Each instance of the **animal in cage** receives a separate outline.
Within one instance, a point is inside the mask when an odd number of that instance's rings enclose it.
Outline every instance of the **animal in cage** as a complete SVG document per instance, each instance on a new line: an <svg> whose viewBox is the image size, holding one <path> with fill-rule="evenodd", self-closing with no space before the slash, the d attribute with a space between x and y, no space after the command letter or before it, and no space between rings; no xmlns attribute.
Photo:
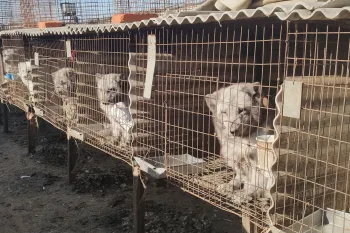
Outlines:
<svg viewBox="0 0 350 233"><path fill-rule="evenodd" d="M63 103L63 111L64 111L68 121L69 121L70 125L73 125L78 123L78 116L77 118L78 113L77 98L75 97L70 97L64 96L62 97Z"/></svg>
<svg viewBox="0 0 350 233"><path fill-rule="evenodd" d="M36 82L33 77L32 70L33 72L33 66L31 65L31 61L28 61L24 62L19 62L18 65L18 75L22 82L27 88L29 92L30 96L30 101L34 102L35 103L40 101L36 96L37 94L41 94L45 93L43 91L35 90L38 86L42 85L42 83Z"/></svg>
<svg viewBox="0 0 350 233"><path fill-rule="evenodd" d="M121 82L125 75L121 74L114 74L114 73L103 75L98 73L96 74L97 92L98 98L100 105L101 109L103 109L105 104L111 103L115 103L123 101L122 97L123 97L121 85Z"/></svg>
<svg viewBox="0 0 350 233"><path fill-rule="evenodd" d="M125 143L129 142L131 129L133 126L133 120L128 108L123 102L117 102L119 103L105 105L104 111L108 120L110 121L111 126L111 132L113 136L114 137L121 143Z"/></svg>
<svg viewBox="0 0 350 233"><path fill-rule="evenodd" d="M22 81L25 86L29 89L30 87L30 82L32 82L32 75L31 77L32 67L30 61L25 61L27 62L19 62L18 65L18 75ZM30 90L28 91L32 91L34 90Z"/></svg>
<svg viewBox="0 0 350 233"><path fill-rule="evenodd" d="M263 104L262 92L260 87L260 83L238 83L230 86L222 88L211 94L206 95L205 99L209 109L212 113L212 118L216 134L220 143L220 154L225 160L230 168L231 166L235 172L235 178L229 182L218 186L218 191L232 192L234 189L239 191L238 200L250 199L251 195L260 195L256 192L258 186L266 183L264 179L256 179L257 175L257 169L255 169L257 162L256 137L259 135L266 134L272 129L271 120L266 117L266 111L262 108Z"/></svg>
<svg viewBox="0 0 350 233"><path fill-rule="evenodd" d="M75 93L75 89L76 77L74 69L65 67L67 68L62 68L52 74L52 77L54 85L54 89L57 94L64 96L69 96L69 93Z"/></svg>
<svg viewBox="0 0 350 233"><path fill-rule="evenodd" d="M75 97L74 97L76 86L76 75L74 69L65 67L67 68L62 68L52 74L52 77L54 85L54 91L62 98L63 104L63 110L67 119L70 123L77 123L78 119L77 114L77 101Z"/></svg>
<svg viewBox="0 0 350 233"><path fill-rule="evenodd" d="M100 74L96 74L97 91L97 95L100 107L106 116L110 123L110 125L105 124L104 126L105 130L101 133L105 136L109 136L110 134L117 139L121 143L127 143L130 139L130 131L133 125L132 118L127 105L129 101L125 97L125 93L122 93L121 81L123 80L124 76L123 74L116 74L113 73L104 75Z"/></svg>
<svg viewBox="0 0 350 233"><path fill-rule="evenodd" d="M15 59L18 54L18 49L14 49L12 48L10 49L4 49L2 53L3 55L3 61L4 69L5 73L16 72L17 72L18 65L16 61L15 60L17 59Z"/></svg>

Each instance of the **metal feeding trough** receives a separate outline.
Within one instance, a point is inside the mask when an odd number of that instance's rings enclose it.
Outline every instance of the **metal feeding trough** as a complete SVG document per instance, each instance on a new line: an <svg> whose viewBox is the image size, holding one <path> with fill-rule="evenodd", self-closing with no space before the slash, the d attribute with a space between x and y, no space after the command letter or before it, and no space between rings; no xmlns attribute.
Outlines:
<svg viewBox="0 0 350 233"><path fill-rule="evenodd" d="M185 175L195 174L202 173L205 167L205 161L202 159L193 157L189 154L183 154L181 155L168 155L167 157L163 156L146 158L135 157L135 161L140 167L140 169L156 179L166 178L166 171L169 170Z"/></svg>
<svg viewBox="0 0 350 233"><path fill-rule="evenodd" d="M284 231L273 231L273 233L290 233L294 232L305 233L310 233L314 232L321 233L350 233L350 213L346 213L342 211L339 211L331 209L325 210L319 210L309 215L303 219L294 224L290 226Z"/></svg>

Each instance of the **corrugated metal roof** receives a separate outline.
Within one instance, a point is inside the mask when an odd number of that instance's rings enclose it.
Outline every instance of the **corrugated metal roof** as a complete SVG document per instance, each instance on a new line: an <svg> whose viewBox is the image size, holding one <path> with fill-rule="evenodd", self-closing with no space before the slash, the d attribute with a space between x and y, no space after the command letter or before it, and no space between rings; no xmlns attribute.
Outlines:
<svg viewBox="0 0 350 233"><path fill-rule="evenodd" d="M69 25L57 28L36 29L20 29L4 31L0 32L0 35L19 35L36 36L52 34L53 35L69 35L89 33L100 33L118 31L123 31L152 26L177 25L188 24L194 24L210 22L217 22L256 18L267 18L276 17L281 20L327 20L350 19L350 1L346 0L336 0L325 2L310 0L301 1L286 1L269 4L255 9L245 9L238 11L216 12L182 12L175 14L168 14L167 16L145 20L139 22L116 24L89 24Z"/></svg>

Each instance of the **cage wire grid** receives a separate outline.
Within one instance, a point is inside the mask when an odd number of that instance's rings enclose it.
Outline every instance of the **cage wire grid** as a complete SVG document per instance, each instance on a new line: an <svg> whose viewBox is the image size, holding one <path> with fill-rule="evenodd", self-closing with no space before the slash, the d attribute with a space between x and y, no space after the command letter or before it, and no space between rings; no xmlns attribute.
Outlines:
<svg viewBox="0 0 350 233"><path fill-rule="evenodd" d="M71 37L34 37L29 41L33 51L31 55L34 60L37 54L39 64L33 72L36 78L36 93L34 106L39 115L61 130L66 131L69 135L81 140L113 156L131 164L131 151L130 142L132 122L129 112L129 85L128 81L129 39L128 33L116 33L112 34L90 35ZM123 119L122 123L118 122L119 118Z"/></svg>
<svg viewBox="0 0 350 233"><path fill-rule="evenodd" d="M204 1L197 0L178 0L174 1L146 0L139 1L131 0L0 0L0 30L16 29L21 28L34 28L38 27L38 22L49 21L59 21L65 24L104 24L111 23L112 15L120 13L131 13L140 14L155 13L159 14L171 10L172 12L181 11L186 11L194 8Z"/></svg>
<svg viewBox="0 0 350 233"><path fill-rule="evenodd" d="M2 0L0 3L0 29L3 30L19 28L34 28L38 27L38 22L45 21L60 21L65 24L100 23L111 23L111 16L116 13L115 5L113 0L37 0Z"/></svg>
<svg viewBox="0 0 350 233"><path fill-rule="evenodd" d="M257 168L257 159L254 155L255 147L254 143L257 130L263 130L273 135L273 128L267 124L267 119L276 116L273 104L263 106L263 97L274 96L277 92L279 80L282 79L283 71L285 24L277 22L261 24L255 21L248 25L238 22L234 25L227 23L221 25L213 24L142 30L135 36L136 50L133 67L134 75L130 75L130 81L137 84L131 88L131 109L137 109L137 116L133 119L142 124L135 124L133 146L142 146L150 149L145 153L134 153L134 157L140 157L152 164L167 168L167 179L176 184L186 191L211 203L238 215L250 216L261 229L267 225L266 211L270 204L263 193L267 191L263 168ZM156 36L156 61L151 95L149 99L143 96L146 81L147 53L149 35ZM244 129L237 125L236 134L242 134L242 141L236 145L234 139L228 134L221 136L219 126L226 124L225 128L230 128L227 123L239 118L243 120ZM233 189L232 182L235 178L235 173L250 173L256 181L236 180L247 187ZM252 156L245 165L243 154L248 150L252 150ZM237 150L236 154L229 154L231 150ZM224 111L227 116L220 116ZM191 161L191 166L184 163ZM272 97L269 103L274 103ZM257 197L251 200L250 196Z"/></svg>
<svg viewBox="0 0 350 233"><path fill-rule="evenodd" d="M66 49L65 38L59 37L43 37L41 38L33 37L30 39L31 57L34 61L36 55L37 57L38 66L35 70L31 71L36 78L36 84L35 88L37 92L34 105L37 110L36 113L57 128L63 131L67 131L67 118L64 109L64 104L66 99L73 99L72 92L74 93L74 72L71 72L73 64L66 55ZM54 77L57 77L57 82L54 81Z"/></svg>
<svg viewBox="0 0 350 233"><path fill-rule="evenodd" d="M3 70L4 72L12 74L16 76L14 81L10 81L6 80L2 76L2 87L4 94L11 103L16 106L25 111L29 102L29 90L27 86L23 83L20 77L19 72L20 66L25 63L25 44L23 36L2 36L2 48Z"/></svg>
<svg viewBox="0 0 350 233"><path fill-rule="evenodd" d="M129 54L129 37L128 33L115 33L95 36L86 36L72 39L72 58L75 71L77 75L77 86L76 91L78 119L71 126L73 129L84 134L84 141L130 164L132 151L130 145L132 121L129 111L129 84L128 80L129 72L128 66ZM128 118L122 124L118 118L124 118L120 115L125 113Z"/></svg>
<svg viewBox="0 0 350 233"><path fill-rule="evenodd" d="M4 101L8 98L9 94L7 90L7 83L4 76L5 72L4 71L2 51L3 49L2 42L1 40L1 44L0 65L0 96L0 100L1 102Z"/></svg>
<svg viewBox="0 0 350 233"><path fill-rule="evenodd" d="M41 37L29 39L29 47L24 46L26 40L22 37L2 37L3 49L20 48L8 61L8 67L4 56L3 69L18 73L18 63L30 60L33 67L30 77L35 87L30 96L36 107L42 111L43 118L63 130L72 129L82 133L86 142L129 163L132 156L167 169L167 179L188 192L220 208L240 216L246 216L261 229L266 229L272 219L275 226L287 232L300 232L300 227L293 227L295 223L319 233L326 227L312 226L301 219L319 210L348 210L349 142L350 117L349 106L349 29L340 23L286 23L275 21L251 21L249 25L239 20L234 23L190 25L178 27L167 27L101 35L87 35L67 37ZM283 94L288 81L303 82L300 119L293 119L276 110L275 101L280 110L286 105ZM119 119L109 108L114 107L131 115L130 134L113 135L113 119ZM143 96L147 87L147 64L151 36L155 38L155 65L150 98ZM258 131L279 137L272 147L260 145L256 139ZM18 80L9 83L8 94L14 99L23 94L25 85ZM55 83L54 73L63 69L67 71L59 75L67 78ZM120 141L110 141L113 137L124 138L125 146L121 146ZM36 52L39 56L39 67L32 64ZM276 185L271 189L271 174L275 177ZM68 39L71 43L70 53L66 52ZM269 212L271 195L275 204ZM343 215L343 226L348 217ZM271 167L276 156L277 164ZM333 228L330 232L340 232ZM276 124L271 127L273 118Z"/></svg>
<svg viewBox="0 0 350 233"><path fill-rule="evenodd" d="M144 0L140 1L130 0L127 1L123 0L115 0L116 8L118 13L137 13L141 14L146 13L163 13L166 11L178 12L191 10L203 3L205 1L199 0L169 0L165 1L155 0Z"/></svg>
<svg viewBox="0 0 350 233"><path fill-rule="evenodd" d="M328 221L323 216L321 226L311 224L303 219L307 216L320 210L323 211L327 210L332 214L336 215L336 210L348 212L349 206L349 168L350 98L348 93L349 89L349 45L350 40L348 27L329 23L291 23L287 36L289 47L286 55L287 75L285 79L303 83L302 102L301 114L299 119L294 119L283 115L283 111L279 113L277 118L278 126L277 131L280 136L275 149L278 154L279 159L277 164L278 176L275 192L276 193L273 220L277 226L290 232L303 232L307 230L314 232L337 232L346 231L348 216L344 213L338 217L338 226L323 225ZM281 106L286 105L282 93L277 103ZM312 222L321 221L312 215ZM290 228L284 228L289 225L295 226Z"/></svg>

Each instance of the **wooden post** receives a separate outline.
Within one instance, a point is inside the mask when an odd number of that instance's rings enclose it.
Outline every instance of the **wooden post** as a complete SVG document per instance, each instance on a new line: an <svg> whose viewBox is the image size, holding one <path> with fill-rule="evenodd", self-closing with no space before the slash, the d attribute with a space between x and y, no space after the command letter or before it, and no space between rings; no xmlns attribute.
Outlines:
<svg viewBox="0 0 350 233"><path fill-rule="evenodd" d="M68 182L70 186L75 179L75 177L72 172L76 164L78 157L77 148L75 144L75 140L71 137L69 137L67 141L68 151Z"/></svg>
<svg viewBox="0 0 350 233"><path fill-rule="evenodd" d="M258 233L258 229L257 226L252 223L251 220L249 216L244 216L243 214L242 218L242 222L243 232L246 233Z"/></svg>
<svg viewBox="0 0 350 233"><path fill-rule="evenodd" d="M145 231L145 224L144 220L145 216L145 210L143 197L145 191L140 176L141 172L138 166L134 166L133 169L133 220L134 224L133 229L134 227L134 233L144 233Z"/></svg>
<svg viewBox="0 0 350 233"><path fill-rule="evenodd" d="M36 121L34 116L27 120L27 132L28 150L28 154L35 153L36 141Z"/></svg>
<svg viewBox="0 0 350 233"><path fill-rule="evenodd" d="M2 114L1 114L3 118L2 117L3 128L3 132L5 133L9 133L8 122L8 109L6 104L5 103L1 103L1 108Z"/></svg>

